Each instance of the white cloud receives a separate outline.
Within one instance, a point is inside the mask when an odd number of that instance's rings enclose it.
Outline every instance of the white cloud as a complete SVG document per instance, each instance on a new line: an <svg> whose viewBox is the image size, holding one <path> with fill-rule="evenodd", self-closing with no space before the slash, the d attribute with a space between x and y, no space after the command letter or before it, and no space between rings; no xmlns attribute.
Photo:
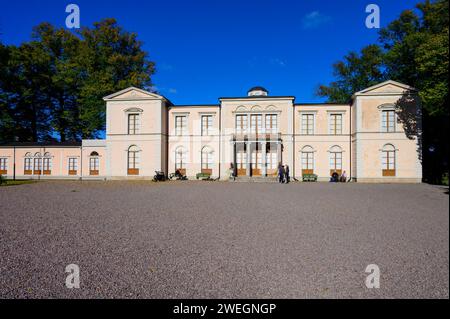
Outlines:
<svg viewBox="0 0 450 319"><path fill-rule="evenodd" d="M328 23L331 21L331 17L328 16L323 14L318 11L313 11L305 15L302 19L302 25L303 29L312 29Z"/></svg>

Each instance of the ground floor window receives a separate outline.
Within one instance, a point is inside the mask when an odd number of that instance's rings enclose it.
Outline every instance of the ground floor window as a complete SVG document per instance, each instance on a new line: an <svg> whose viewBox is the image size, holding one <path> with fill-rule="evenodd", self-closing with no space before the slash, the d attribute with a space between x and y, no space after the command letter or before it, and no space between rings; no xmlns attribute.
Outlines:
<svg viewBox="0 0 450 319"><path fill-rule="evenodd" d="M339 146L335 146L331 148L330 153L330 177L333 173L337 172L340 176L342 173L342 150Z"/></svg>
<svg viewBox="0 0 450 319"><path fill-rule="evenodd" d="M93 152L90 154L89 163L89 173L91 176L95 176L99 175L99 156L97 152Z"/></svg>
<svg viewBox="0 0 450 319"><path fill-rule="evenodd" d="M178 171L180 174L185 175L186 173L186 169L185 165L186 159L186 153L183 147L178 147L175 152L175 169L176 173Z"/></svg>
<svg viewBox="0 0 450 319"><path fill-rule="evenodd" d="M396 176L396 151L394 146L390 144L388 144L383 147L382 152L382 176L391 177Z"/></svg>
<svg viewBox="0 0 450 319"><path fill-rule="evenodd" d="M0 174L7 174L7 158L0 158Z"/></svg>
<svg viewBox="0 0 450 319"><path fill-rule="evenodd" d="M69 158L69 165L68 169L69 175L77 175L78 165L78 159L76 158Z"/></svg>
<svg viewBox="0 0 450 319"><path fill-rule="evenodd" d="M43 175L51 175L52 165L52 159L50 154L49 153L45 153L44 155L43 162Z"/></svg>
<svg viewBox="0 0 450 319"><path fill-rule="evenodd" d="M25 155L24 164L24 175L32 175L32 157L30 153L28 153Z"/></svg>
<svg viewBox="0 0 450 319"><path fill-rule="evenodd" d="M34 157L34 161L33 174L36 175L41 175L42 165L42 160L41 155L40 153L36 153Z"/></svg>
<svg viewBox="0 0 450 319"><path fill-rule="evenodd" d="M202 152L201 157L202 155L201 164L201 172L205 174L208 174L212 175L213 159L213 154L212 150L208 147L204 147L202 150Z"/></svg>
<svg viewBox="0 0 450 319"><path fill-rule="evenodd" d="M131 146L128 150L128 166L127 171L128 175L139 175L139 152L140 150L135 146Z"/></svg>
<svg viewBox="0 0 450 319"><path fill-rule="evenodd" d="M314 172L314 152L312 148L312 147L307 146L302 149L302 175L309 174L313 174Z"/></svg>

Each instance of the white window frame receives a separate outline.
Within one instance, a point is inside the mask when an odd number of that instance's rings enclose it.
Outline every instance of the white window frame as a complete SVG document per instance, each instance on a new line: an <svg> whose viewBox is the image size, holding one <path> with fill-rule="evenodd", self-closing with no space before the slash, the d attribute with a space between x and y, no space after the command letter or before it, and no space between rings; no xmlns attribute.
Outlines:
<svg viewBox="0 0 450 319"><path fill-rule="evenodd" d="M138 113L127 113L127 134L130 135L138 135L140 131L140 114ZM134 118L134 123L131 123L130 119L133 118ZM133 130L131 124L133 124Z"/></svg>
<svg viewBox="0 0 450 319"><path fill-rule="evenodd" d="M315 135L316 131L316 112L301 112L300 115L300 123L301 135ZM311 117L312 115L312 128L311 133L309 129L308 131L309 125L305 128L304 125L304 117L308 118ZM307 121L308 124L308 119Z"/></svg>
<svg viewBox="0 0 450 319"><path fill-rule="evenodd" d="M8 171L8 158L4 157L1 157L0 160L0 171Z"/></svg>
<svg viewBox="0 0 450 319"><path fill-rule="evenodd" d="M188 129L187 131L188 123L188 115L184 114L176 114L174 115L175 135L178 136L182 136L187 135ZM179 124L178 119L182 119L181 120ZM181 124L181 126L178 125Z"/></svg>
<svg viewBox="0 0 450 319"><path fill-rule="evenodd" d="M204 136L211 136L213 132L214 118L215 117L211 114L202 114L201 117L201 135ZM206 128L205 125L205 118L206 120Z"/></svg>
<svg viewBox="0 0 450 319"><path fill-rule="evenodd" d="M344 131L344 114L341 112L330 112L328 115L328 129L329 135L342 135ZM333 126L336 121L333 121L333 117L335 116L339 116L341 118L340 122L340 132L337 131L335 126L335 130L333 133Z"/></svg>

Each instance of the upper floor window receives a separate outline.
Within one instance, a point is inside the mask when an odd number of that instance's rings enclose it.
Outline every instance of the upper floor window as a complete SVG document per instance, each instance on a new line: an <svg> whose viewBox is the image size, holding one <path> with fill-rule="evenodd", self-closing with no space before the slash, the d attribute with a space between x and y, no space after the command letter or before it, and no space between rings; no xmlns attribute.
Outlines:
<svg viewBox="0 0 450 319"><path fill-rule="evenodd" d="M176 135L182 135L186 134L187 130L187 116L176 116L175 119L175 127Z"/></svg>
<svg viewBox="0 0 450 319"><path fill-rule="evenodd" d="M383 110L382 113L382 131L385 132L395 132L395 110Z"/></svg>
<svg viewBox="0 0 450 319"><path fill-rule="evenodd" d="M247 115L237 115L236 118L236 134L242 134L246 132L247 130Z"/></svg>
<svg viewBox="0 0 450 319"><path fill-rule="evenodd" d="M314 133L314 114L302 114L302 118L301 127L302 134L307 135L313 135Z"/></svg>
<svg viewBox="0 0 450 319"><path fill-rule="evenodd" d="M133 135L138 134L139 132L139 114L128 114L128 134Z"/></svg>
<svg viewBox="0 0 450 319"><path fill-rule="evenodd" d="M212 134L213 118L213 116L211 115L203 115L202 118L202 123L201 132L202 136L207 136Z"/></svg>
<svg viewBox="0 0 450 319"><path fill-rule="evenodd" d="M252 115L251 116L251 133L258 134L262 132L262 115L260 114L254 114Z"/></svg>
<svg viewBox="0 0 450 319"><path fill-rule="evenodd" d="M342 134L342 114L330 114L330 134L334 135L338 135Z"/></svg>
<svg viewBox="0 0 450 319"><path fill-rule="evenodd" d="M267 115L266 116L266 120L265 125L266 129L266 133L270 133L274 134L278 133L278 128L277 115L271 114Z"/></svg>

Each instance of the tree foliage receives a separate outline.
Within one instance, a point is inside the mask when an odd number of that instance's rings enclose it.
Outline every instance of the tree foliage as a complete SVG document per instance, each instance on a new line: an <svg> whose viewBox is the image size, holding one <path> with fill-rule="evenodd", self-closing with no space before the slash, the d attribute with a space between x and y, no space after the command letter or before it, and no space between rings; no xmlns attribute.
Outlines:
<svg viewBox="0 0 450 319"><path fill-rule="evenodd" d="M62 28L58 29L48 23L42 23L33 29L32 40L17 47L0 45L0 141L10 141L17 137L20 141L42 141L54 139L64 140L79 140L83 138L95 138L104 130L105 120L105 105L101 97L130 86L147 87L152 86L151 77L154 72L154 63L150 61L135 33L131 33L122 29L114 19L106 19L94 24L92 28L84 28L74 34Z"/></svg>

